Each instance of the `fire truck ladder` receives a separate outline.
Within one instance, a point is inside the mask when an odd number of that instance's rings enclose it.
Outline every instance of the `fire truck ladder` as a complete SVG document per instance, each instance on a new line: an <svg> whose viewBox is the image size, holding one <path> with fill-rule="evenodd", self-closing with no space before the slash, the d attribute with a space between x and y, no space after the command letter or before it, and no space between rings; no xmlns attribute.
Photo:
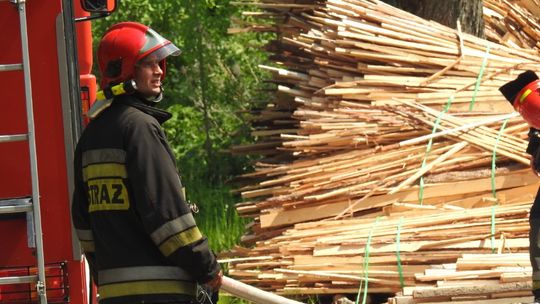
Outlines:
<svg viewBox="0 0 540 304"><path fill-rule="evenodd" d="M22 57L22 64L6 64L0 65L0 72L9 71L22 70L24 74L24 85L26 101L26 110L28 130L28 134L0 135L0 143L22 141L27 140L29 146L30 168L32 188L32 197L22 198L0 199L0 214L5 214L26 213L28 232L28 244L29 248L35 248L37 263L37 275L10 277L0 278L0 285L27 283L35 283L40 304L47 304L45 281L44 251L43 246L38 175L36 145L32 96L32 92L29 55L26 11L25 0L10 0L16 7L19 14Z"/></svg>

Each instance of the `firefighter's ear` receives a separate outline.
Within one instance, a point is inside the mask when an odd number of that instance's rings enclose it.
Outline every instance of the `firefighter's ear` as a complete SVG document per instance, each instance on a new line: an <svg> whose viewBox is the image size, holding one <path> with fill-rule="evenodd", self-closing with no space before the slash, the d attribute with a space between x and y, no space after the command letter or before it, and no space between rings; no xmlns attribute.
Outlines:
<svg viewBox="0 0 540 304"><path fill-rule="evenodd" d="M116 60L110 61L108 62L106 68L105 73L107 77L111 78L115 78L120 76L122 71L122 60L121 58Z"/></svg>

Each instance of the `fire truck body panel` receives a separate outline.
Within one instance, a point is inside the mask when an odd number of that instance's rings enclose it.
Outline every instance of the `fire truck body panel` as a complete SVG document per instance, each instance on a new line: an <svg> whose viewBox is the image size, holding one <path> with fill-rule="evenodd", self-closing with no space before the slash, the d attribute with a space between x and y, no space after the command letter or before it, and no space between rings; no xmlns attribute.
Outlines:
<svg viewBox="0 0 540 304"><path fill-rule="evenodd" d="M44 257L46 265L60 265L66 273L62 278L68 280L64 303L87 303L87 282L84 261L81 261L80 251L73 237L70 215L71 177L72 156L75 141L79 134L81 122L76 43L72 10L75 5L79 15L83 14L78 1L58 0L39 1L29 0L26 4L27 25L35 132ZM0 142L0 199L32 197L32 184L28 140L13 142ZM26 213L14 214L0 214L0 278L7 275L2 270L20 267L36 267L35 248L29 248L28 232L33 229L28 225ZM28 134L25 97L24 74L22 70L12 71L0 71L0 135ZM2 40L0 50L0 65L22 63L21 36L17 6L9 1L0 1L0 36ZM89 24L81 24L76 31L84 50L79 50L83 73L89 74L91 66L91 34ZM5 291L10 289L0 284L0 303L7 303ZM84 75L86 80L95 81L92 75Z"/></svg>

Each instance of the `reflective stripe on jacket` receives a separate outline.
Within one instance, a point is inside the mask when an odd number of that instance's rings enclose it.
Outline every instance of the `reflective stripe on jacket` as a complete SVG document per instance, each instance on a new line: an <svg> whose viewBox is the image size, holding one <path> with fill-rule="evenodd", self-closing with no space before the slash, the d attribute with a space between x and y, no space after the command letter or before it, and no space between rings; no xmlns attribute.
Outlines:
<svg viewBox="0 0 540 304"><path fill-rule="evenodd" d="M129 267L104 270L99 272L99 279L100 284L99 293L101 301L108 299L129 296L153 294L159 293L164 294L184 294L195 298L197 288L191 276L185 271L179 267L167 266L144 266L140 267Z"/></svg>

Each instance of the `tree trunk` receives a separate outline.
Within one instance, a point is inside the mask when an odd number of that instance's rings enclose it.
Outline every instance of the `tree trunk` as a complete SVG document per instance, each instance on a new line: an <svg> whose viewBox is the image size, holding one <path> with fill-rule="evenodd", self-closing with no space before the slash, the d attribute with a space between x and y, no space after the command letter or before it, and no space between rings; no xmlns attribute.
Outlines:
<svg viewBox="0 0 540 304"><path fill-rule="evenodd" d="M443 1L425 0L386 0L385 2L421 17L427 20L432 20L452 28L457 28L457 19L460 22L462 31L476 36L481 38L485 38L484 32L483 9L483 0L447 0Z"/></svg>

